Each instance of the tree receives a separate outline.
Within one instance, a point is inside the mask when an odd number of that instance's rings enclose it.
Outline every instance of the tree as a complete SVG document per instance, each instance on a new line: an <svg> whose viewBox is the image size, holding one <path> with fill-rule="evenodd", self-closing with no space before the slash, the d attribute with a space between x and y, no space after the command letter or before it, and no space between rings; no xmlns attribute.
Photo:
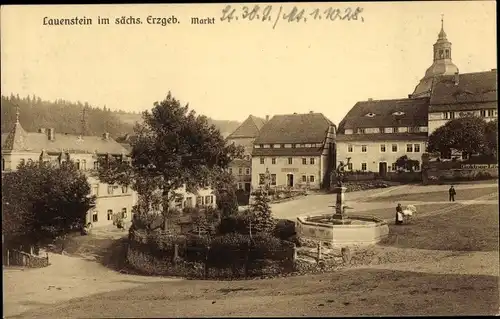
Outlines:
<svg viewBox="0 0 500 319"><path fill-rule="evenodd" d="M402 170L414 172L415 168L419 167L420 163L418 160L415 160L409 159L407 155L404 155L402 156L396 160L395 165L396 163L396 167Z"/></svg>
<svg viewBox="0 0 500 319"><path fill-rule="evenodd" d="M155 103L151 111L145 111L142 115L143 121L134 127L135 137L131 142L131 161L130 165L119 160L102 159L99 171L100 180L110 183L117 183L123 185L129 185L142 196L158 191L160 192L163 213L166 230L170 205L177 195L175 191L185 185L188 191L196 193L197 189L210 184L220 176L234 158L242 156L242 149L226 143L219 131L214 125L209 125L205 116L198 116L187 106L181 106L180 101L174 98L169 91L165 100Z"/></svg>
<svg viewBox="0 0 500 319"><path fill-rule="evenodd" d="M17 171L4 174L2 181L2 189L3 193L2 204L3 211L2 216L2 230L5 237L12 245L34 246L67 234L76 228L84 225L86 218L87 211L95 205L95 198L90 195L90 186L85 175L71 162L64 162L59 166L55 166L49 163L34 163L20 164Z"/></svg>
<svg viewBox="0 0 500 319"><path fill-rule="evenodd" d="M487 123L481 118L473 116L474 117L465 117L449 121L445 125L440 127L429 136L428 149L429 152L449 153L452 149L470 154L484 153L486 149L486 140L485 136Z"/></svg>
<svg viewBox="0 0 500 319"><path fill-rule="evenodd" d="M271 209L269 204L270 200L266 194L263 190L259 189L255 193L254 201L251 206L250 210L252 214L252 228L257 232L270 232L274 229L275 223L271 213Z"/></svg>
<svg viewBox="0 0 500 319"><path fill-rule="evenodd" d="M222 217L227 217L232 215L238 212L238 202L236 192L236 186L234 178L230 173L226 172L222 172L217 175L213 183L214 187L214 193L216 197L217 201L217 208L221 211Z"/></svg>

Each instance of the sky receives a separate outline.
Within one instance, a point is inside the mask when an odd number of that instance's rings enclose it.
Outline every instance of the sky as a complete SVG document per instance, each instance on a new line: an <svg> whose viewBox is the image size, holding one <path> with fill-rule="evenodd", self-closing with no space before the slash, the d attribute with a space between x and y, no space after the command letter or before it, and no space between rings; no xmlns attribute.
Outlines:
<svg viewBox="0 0 500 319"><path fill-rule="evenodd" d="M240 20L220 21L225 4L142 5L2 6L0 19L1 49L1 74L2 94L36 95L49 100L62 99L89 103L96 106L137 112L152 108L154 102L164 99L168 92L197 112L215 119L242 121L250 115L261 116L292 113L321 112L337 124L358 100L404 98L411 93L432 62L433 46L441 27L441 15L444 14L444 28L452 45L452 59L462 73L484 71L496 68L496 3L492 1L414 2L344 3L272 3L271 21L245 21L240 17L244 4L231 4ZM342 9L361 7L363 21L328 21L323 14L329 7ZM53 26L43 25L44 18L71 18L75 16L93 18L93 25ZM281 5L283 14L292 10L294 6L308 14L307 22L291 22L281 19L272 27ZM163 26L146 24L146 17L176 17L180 23ZM121 16L141 18L144 25L115 25L114 19ZM214 17L216 23L208 25L190 25L191 17ZM97 16L110 18L110 25L97 25ZM316 8L322 13L322 20L312 18ZM261 15L267 4L259 3Z"/></svg>

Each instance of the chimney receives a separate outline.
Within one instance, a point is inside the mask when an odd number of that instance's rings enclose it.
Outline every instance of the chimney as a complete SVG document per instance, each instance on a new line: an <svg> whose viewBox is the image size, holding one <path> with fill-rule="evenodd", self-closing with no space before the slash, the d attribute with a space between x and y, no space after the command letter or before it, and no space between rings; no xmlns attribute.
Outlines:
<svg viewBox="0 0 500 319"><path fill-rule="evenodd" d="M38 133L42 133L45 134L46 133L46 129L44 128L39 128L38 131Z"/></svg>
<svg viewBox="0 0 500 319"><path fill-rule="evenodd" d="M368 101L373 101L373 98L368 98Z"/></svg>
<svg viewBox="0 0 500 319"><path fill-rule="evenodd" d="M295 112L292 114L297 115L297 113Z"/></svg>
<svg viewBox="0 0 500 319"><path fill-rule="evenodd" d="M269 121L269 115L266 115L266 121Z"/></svg>
<svg viewBox="0 0 500 319"><path fill-rule="evenodd" d="M455 72L454 80L454 84L457 85L459 84L459 72L457 72L459 71Z"/></svg>
<svg viewBox="0 0 500 319"><path fill-rule="evenodd" d="M102 136L104 140L109 140L109 133L108 132L104 132Z"/></svg>
<svg viewBox="0 0 500 319"><path fill-rule="evenodd" d="M494 68L490 70L493 72L496 72L497 70L498 69Z"/></svg>
<svg viewBox="0 0 500 319"><path fill-rule="evenodd" d="M55 132L54 128L48 128L47 131L48 140L53 141L55 140Z"/></svg>
<svg viewBox="0 0 500 319"><path fill-rule="evenodd" d="M310 115L311 114L315 113L313 111L309 111Z"/></svg>

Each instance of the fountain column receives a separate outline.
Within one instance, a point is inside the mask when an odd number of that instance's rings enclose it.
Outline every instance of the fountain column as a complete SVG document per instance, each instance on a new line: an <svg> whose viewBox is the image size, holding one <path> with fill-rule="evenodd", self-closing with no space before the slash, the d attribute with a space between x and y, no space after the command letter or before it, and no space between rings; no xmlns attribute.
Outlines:
<svg viewBox="0 0 500 319"><path fill-rule="evenodd" d="M337 219L344 220L346 217L344 213L344 207L345 209L344 200L345 199L344 195L346 191L346 187L339 186L341 187L335 187L336 198L335 211L334 216L333 214L333 219Z"/></svg>

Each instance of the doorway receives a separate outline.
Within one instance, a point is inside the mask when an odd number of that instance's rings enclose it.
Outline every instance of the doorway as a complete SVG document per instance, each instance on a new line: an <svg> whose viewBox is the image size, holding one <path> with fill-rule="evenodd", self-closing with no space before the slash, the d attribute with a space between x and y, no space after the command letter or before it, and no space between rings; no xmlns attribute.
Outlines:
<svg viewBox="0 0 500 319"><path fill-rule="evenodd" d="M289 187L293 187L294 185L294 178L293 174L287 174L287 186Z"/></svg>
<svg viewBox="0 0 500 319"><path fill-rule="evenodd" d="M387 163L385 162L380 162L379 165L379 175L381 178L385 178L387 175Z"/></svg>

